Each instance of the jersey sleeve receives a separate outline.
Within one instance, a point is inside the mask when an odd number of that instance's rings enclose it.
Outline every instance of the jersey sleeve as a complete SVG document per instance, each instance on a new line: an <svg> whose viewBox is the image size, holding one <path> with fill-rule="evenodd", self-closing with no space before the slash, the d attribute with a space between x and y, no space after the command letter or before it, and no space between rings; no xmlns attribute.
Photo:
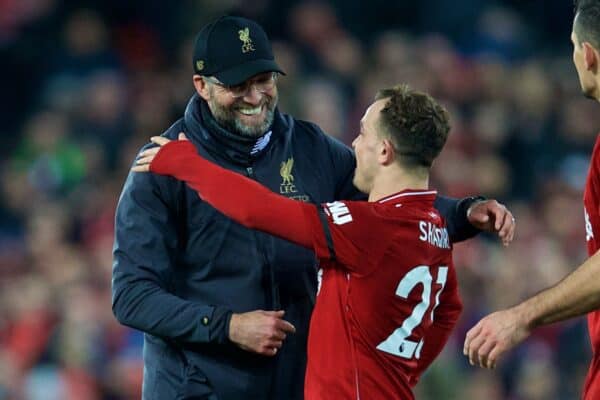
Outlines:
<svg viewBox="0 0 600 400"><path fill-rule="evenodd" d="M191 143L186 141L174 141L163 146L150 165L150 171L157 173L172 176L187 183L191 187L198 192L201 198L230 218L247 227L263 231L308 248L312 248L320 259L333 260L356 272L366 272L376 259L372 257L382 251L382 241L367 233L378 220L374 215L371 203L363 202L340 201L317 206L289 199L274 193L257 182L216 165L199 156Z"/></svg>
<svg viewBox="0 0 600 400"><path fill-rule="evenodd" d="M169 175L185 182L197 192L202 199L233 220L251 229L257 229L290 241L307 248L312 248L313 239L308 222L317 218L317 209L315 205L293 200L274 193L257 182L221 167L199 156L190 141L173 141L162 147L150 165L150 171L164 175ZM285 225L280 221L286 221Z"/></svg>
<svg viewBox="0 0 600 400"><path fill-rule="evenodd" d="M311 221L309 229L313 230L313 247L318 259L336 261L353 272L360 273L367 273L385 250L387 241L377 237L375 226L381 220L376 216L372 207L372 203L351 201L336 201L329 203L325 203L320 206L317 219L310 215L305 216L307 220Z"/></svg>

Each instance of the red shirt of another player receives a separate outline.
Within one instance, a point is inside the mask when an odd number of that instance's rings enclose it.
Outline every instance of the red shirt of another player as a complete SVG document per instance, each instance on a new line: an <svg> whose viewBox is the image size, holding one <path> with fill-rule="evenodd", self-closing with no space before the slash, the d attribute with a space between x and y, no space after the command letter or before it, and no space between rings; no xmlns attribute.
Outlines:
<svg viewBox="0 0 600 400"><path fill-rule="evenodd" d="M442 219L433 206L436 192L405 191L376 202L335 202L322 206L327 218L318 219L313 209L307 210L307 218L313 231L315 253L321 260L323 271L322 282L310 326L305 392L305 399L414 399L411 389L422 372L440 352L460 313L461 307L451 253L451 245Z"/></svg>
<svg viewBox="0 0 600 400"><path fill-rule="evenodd" d="M594 255L600 247L600 139L599 135L595 144L589 169L584 194L585 227L586 235L586 239L589 257ZM600 399L600 311L596 310L588 314L588 326L593 352L593 356L586 380L583 399L590 400Z"/></svg>

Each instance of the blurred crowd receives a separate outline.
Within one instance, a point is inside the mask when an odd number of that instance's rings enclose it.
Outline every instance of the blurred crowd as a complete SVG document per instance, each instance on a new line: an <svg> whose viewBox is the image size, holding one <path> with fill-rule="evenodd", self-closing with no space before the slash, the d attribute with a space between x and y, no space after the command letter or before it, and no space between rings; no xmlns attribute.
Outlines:
<svg viewBox="0 0 600 400"><path fill-rule="evenodd" d="M569 1L436 0L415 2L360 1L176 1L106 1L0 0L1 145L0 150L0 399L67 400L133 399L140 398L142 334L119 325L109 308L114 208L135 153L151 136L162 132L181 115L192 92L191 44L197 30L215 17L228 11L258 20L272 37L277 59L288 74L279 80L280 110L319 124L326 132L349 144L358 130L358 122L377 89L403 82L440 98L452 113L451 137L434 168L432 186L453 197L480 194L499 199L511 208L517 220L517 234L513 245L504 249L496 238L484 235L456 246L455 257L465 309L457 329L446 349L417 387L417 399L530 400L577 399L590 356L584 318L543 329L507 357L495 371L474 369L461 354L465 332L484 314L512 304L558 280L586 258L582 196L589 158L600 124L600 106L581 96L575 70L571 64L569 36L572 17Z"/></svg>

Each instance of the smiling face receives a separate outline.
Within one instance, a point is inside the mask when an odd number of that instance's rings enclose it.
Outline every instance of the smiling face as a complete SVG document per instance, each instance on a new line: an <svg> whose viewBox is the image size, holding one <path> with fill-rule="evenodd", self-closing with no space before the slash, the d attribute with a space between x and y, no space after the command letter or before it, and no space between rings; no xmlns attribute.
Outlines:
<svg viewBox="0 0 600 400"><path fill-rule="evenodd" d="M229 131L243 136L258 137L264 134L272 124L274 116L274 112L278 99L277 85L275 84L267 90L258 90L257 86L263 86L264 82L272 77L272 73L268 72L253 77L232 89L196 75L194 81L198 93L207 103L213 115L219 124ZM240 87L247 87L240 97L235 96L240 91Z"/></svg>

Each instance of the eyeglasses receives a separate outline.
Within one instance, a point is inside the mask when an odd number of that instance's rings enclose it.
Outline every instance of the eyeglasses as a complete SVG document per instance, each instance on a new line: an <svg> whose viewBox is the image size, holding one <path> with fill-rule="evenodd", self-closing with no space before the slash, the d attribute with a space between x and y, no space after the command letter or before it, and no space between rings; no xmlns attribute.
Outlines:
<svg viewBox="0 0 600 400"><path fill-rule="evenodd" d="M238 85L227 85L221 82L216 78L208 76L203 77L206 81L225 89L233 98L240 98L245 96L253 86L259 93L265 93L272 90L276 83L278 74L274 72L268 75L262 75L251 80Z"/></svg>

